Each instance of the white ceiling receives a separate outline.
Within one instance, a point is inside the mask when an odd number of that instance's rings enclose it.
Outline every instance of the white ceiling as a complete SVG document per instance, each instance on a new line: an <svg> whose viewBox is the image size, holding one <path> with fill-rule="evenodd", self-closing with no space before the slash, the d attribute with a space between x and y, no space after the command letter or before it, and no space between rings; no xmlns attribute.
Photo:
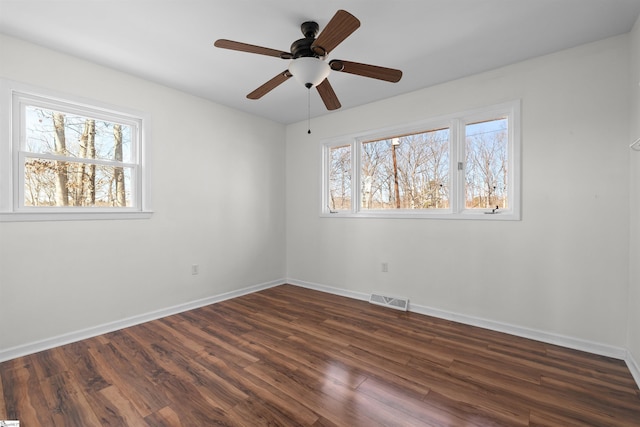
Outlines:
<svg viewBox="0 0 640 427"><path fill-rule="evenodd" d="M288 60L216 48L212 44L219 37L289 52L292 41L302 38L300 23L314 19L323 28L338 9L345 9L361 20L361 27L330 53L329 59L340 59L402 69L403 79L395 84L333 71L329 79L344 109L382 99L552 52L628 32L640 14L640 0L252 0L0 0L0 32L80 57L238 109L286 124L304 120L307 116L307 89L292 78L257 101L247 99L245 95L287 68ZM311 113L313 117L328 113L314 89L311 94Z"/></svg>

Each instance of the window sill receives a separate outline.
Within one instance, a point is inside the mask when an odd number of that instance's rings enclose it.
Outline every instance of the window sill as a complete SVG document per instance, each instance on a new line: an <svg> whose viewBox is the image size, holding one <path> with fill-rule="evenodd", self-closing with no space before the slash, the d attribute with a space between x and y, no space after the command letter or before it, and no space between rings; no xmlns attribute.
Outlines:
<svg viewBox="0 0 640 427"><path fill-rule="evenodd" d="M382 211L356 212L358 213L344 211L332 212L322 212L319 216L327 218L368 218L391 219L420 219L457 220L508 221L517 221L521 219L519 215L512 211L503 211L495 213L486 212L482 210L472 212L468 211L463 213L453 213L445 210L437 212L428 212L402 211L398 212L392 211L388 212Z"/></svg>
<svg viewBox="0 0 640 427"><path fill-rule="evenodd" d="M153 215L153 211L120 211L116 212L104 211L63 212L54 212L50 211L44 212L4 212L0 213L0 222L19 222L42 221L69 221L92 220L121 220L144 219L149 219Z"/></svg>

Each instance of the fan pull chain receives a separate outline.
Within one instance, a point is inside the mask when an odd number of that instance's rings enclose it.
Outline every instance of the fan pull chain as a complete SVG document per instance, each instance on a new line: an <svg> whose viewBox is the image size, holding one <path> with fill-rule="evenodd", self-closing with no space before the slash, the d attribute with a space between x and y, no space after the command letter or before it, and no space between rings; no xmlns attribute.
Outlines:
<svg viewBox="0 0 640 427"><path fill-rule="evenodd" d="M311 90L309 86L308 91L308 134L311 134L310 125L310 94Z"/></svg>

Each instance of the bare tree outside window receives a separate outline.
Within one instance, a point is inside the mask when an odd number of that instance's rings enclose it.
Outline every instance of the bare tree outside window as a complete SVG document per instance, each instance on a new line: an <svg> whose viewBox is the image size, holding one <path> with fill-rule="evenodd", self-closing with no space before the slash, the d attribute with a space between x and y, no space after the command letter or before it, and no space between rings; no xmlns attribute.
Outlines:
<svg viewBox="0 0 640 427"><path fill-rule="evenodd" d="M132 130L131 126L27 105L25 114L26 122L26 134L24 164L24 206L61 207L65 206L82 207L132 207L131 190L131 146Z"/></svg>
<svg viewBox="0 0 640 427"><path fill-rule="evenodd" d="M126 189L124 169L121 167L116 167L114 175L116 197L115 202L116 206L122 207L127 205L126 198ZM118 162L122 162L123 158L123 138L122 125L118 124L114 124L113 130L114 140L114 159ZM111 185L109 193L111 195Z"/></svg>
<svg viewBox="0 0 640 427"><path fill-rule="evenodd" d="M68 181L66 163L62 162L56 161L54 165L55 175L55 204L58 206L64 206L68 205ZM52 115L52 119L54 130L54 153L58 155L67 156L65 130L65 118L63 114L54 112Z"/></svg>
<svg viewBox="0 0 640 427"><path fill-rule="evenodd" d="M351 210L351 184L352 180L351 173L351 145L331 147L329 151L329 198L330 210Z"/></svg>
<svg viewBox="0 0 640 427"><path fill-rule="evenodd" d="M449 172L450 156L449 129L446 128L362 143L361 174L362 209L440 209L449 207Z"/></svg>
<svg viewBox="0 0 640 427"><path fill-rule="evenodd" d="M507 209L509 205L507 186L508 180L508 135L507 126L508 120L503 118L466 125L465 144L465 207L469 209L479 208L486 209Z"/></svg>

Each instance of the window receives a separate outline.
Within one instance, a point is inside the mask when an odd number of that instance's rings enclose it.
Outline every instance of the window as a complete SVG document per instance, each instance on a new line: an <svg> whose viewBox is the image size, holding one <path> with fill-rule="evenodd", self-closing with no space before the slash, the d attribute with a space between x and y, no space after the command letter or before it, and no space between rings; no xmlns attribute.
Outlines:
<svg viewBox="0 0 640 427"><path fill-rule="evenodd" d="M437 129L379 140L361 142L361 165L360 169L361 185L361 209L371 210L382 209L437 209L449 207L449 153L450 129Z"/></svg>
<svg viewBox="0 0 640 427"><path fill-rule="evenodd" d="M509 165L508 128L508 119L504 117L465 125L465 159L464 163L465 201L465 209L472 209L482 208L487 209L509 209L509 197L507 189L510 169Z"/></svg>
<svg viewBox="0 0 640 427"><path fill-rule="evenodd" d="M3 114L4 123L0 149L1 174L0 219L7 221L73 219L101 219L149 217L147 165L144 157L147 120L144 114L103 106L96 103L65 98L10 81L1 81L3 106L12 114Z"/></svg>
<svg viewBox="0 0 640 427"><path fill-rule="evenodd" d="M351 145L342 146L328 147L329 153L329 198L330 208L332 211L339 210L351 210Z"/></svg>
<svg viewBox="0 0 640 427"><path fill-rule="evenodd" d="M449 218L504 219L519 219L520 190L519 185L519 102L506 104L395 128L338 138L323 143L323 215L335 216Z"/></svg>

